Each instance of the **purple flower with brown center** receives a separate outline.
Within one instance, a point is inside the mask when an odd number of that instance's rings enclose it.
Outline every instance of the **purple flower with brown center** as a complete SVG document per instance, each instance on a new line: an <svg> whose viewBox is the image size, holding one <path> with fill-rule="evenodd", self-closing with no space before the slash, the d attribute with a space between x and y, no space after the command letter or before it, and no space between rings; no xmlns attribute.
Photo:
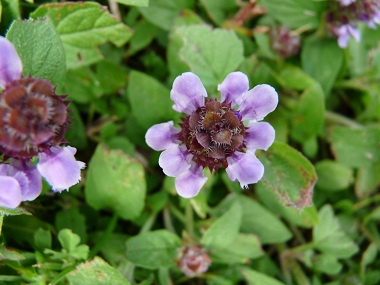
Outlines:
<svg viewBox="0 0 380 285"><path fill-rule="evenodd" d="M22 201L33 200L40 194L42 186L41 179L41 174L55 191L61 191L69 188L80 180L80 169L84 168L84 163L75 160L74 156L76 149L69 147L58 147L61 143L65 142L64 136L69 124L66 95L57 95L54 88L48 80L22 76L22 63L13 45L5 37L0 37L0 87L2 91L0 95L0 152L3 156L3 161L10 161L10 163L0 165L0 207L16 208ZM30 161L35 156L40 157L36 168Z"/></svg>
<svg viewBox="0 0 380 285"><path fill-rule="evenodd" d="M266 122L260 122L264 117L275 109L278 103L278 95L274 88L268 85L259 85L250 90L247 76L240 72L231 72L217 88L221 93L221 102L215 99L207 98L207 93L198 76L190 72L186 72L176 78L170 95L174 103L173 109L187 115L181 119L180 129L174 127L172 121L152 126L146 133L146 142L153 149L159 151L163 150L159 159L159 164L167 176L176 177L175 186L179 195L186 198L195 197L207 180L203 172L206 167L215 172L220 168L225 168L229 177L233 181L238 180L242 188L248 187L248 184L256 183L263 177L264 167L255 155L255 149L267 150L273 142L275 137L275 132L272 126Z"/></svg>

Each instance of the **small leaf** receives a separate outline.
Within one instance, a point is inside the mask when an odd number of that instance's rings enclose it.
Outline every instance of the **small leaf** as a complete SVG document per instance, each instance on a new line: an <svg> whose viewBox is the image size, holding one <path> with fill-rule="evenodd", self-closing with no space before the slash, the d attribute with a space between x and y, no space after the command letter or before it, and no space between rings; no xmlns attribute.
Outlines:
<svg viewBox="0 0 380 285"><path fill-rule="evenodd" d="M343 64L344 55L342 49L337 44L336 39L322 39L314 37L309 37L303 45L301 53L302 67L308 74L320 83L325 93L329 94Z"/></svg>
<svg viewBox="0 0 380 285"><path fill-rule="evenodd" d="M67 250L68 252L72 252L80 242L80 237L76 234L75 234L69 229L64 229L58 232L58 239L60 242L63 248Z"/></svg>
<svg viewBox="0 0 380 285"><path fill-rule="evenodd" d="M62 42L51 20L46 18L36 21L28 20L30 21L23 20L25 21L18 20L13 22L7 34L7 38L13 43L23 63L23 72L24 76L31 76L37 78L41 78L49 80L54 85L59 85L64 81L66 73L66 60Z"/></svg>
<svg viewBox="0 0 380 285"><path fill-rule="evenodd" d="M165 230L155 230L157 231L147 232L130 238L127 242L127 259L136 265L153 270L162 267L168 267L174 264L174 260L181 245L181 240L175 235Z"/></svg>
<svg viewBox="0 0 380 285"><path fill-rule="evenodd" d="M147 129L154 124L172 120L179 115L172 108L173 103L170 99L170 92L168 89L155 79L143 73L131 70L129 78L128 91L128 98L131 104L131 110L139 124L143 127Z"/></svg>
<svg viewBox="0 0 380 285"><path fill-rule="evenodd" d="M331 205L325 205L319 212L319 219L320 223L314 227L313 232L313 241L315 248L316 248L325 253L333 255L338 258L349 258L358 251L358 247L346 234L342 229L337 219L334 215Z"/></svg>
<svg viewBox="0 0 380 285"><path fill-rule="evenodd" d="M354 180L353 173L352 169L344 165L332 160L321 160L315 165L318 176L317 187L329 191L337 191L344 190L352 184Z"/></svg>
<svg viewBox="0 0 380 285"><path fill-rule="evenodd" d="M284 242L290 239L292 235L290 231L286 227L277 217L257 202L247 197L243 196L239 196L238 199L241 205L243 212L241 228L241 232L254 234L258 236L260 240L263 244L280 243Z"/></svg>
<svg viewBox="0 0 380 285"><path fill-rule="evenodd" d="M337 160L337 161L350 167L373 167L374 164L380 162L380 147L379 143L380 139L380 127L376 125L366 127L353 129L354 128L343 127L339 126L333 127L329 135L329 139L331 143L332 150Z"/></svg>
<svg viewBox="0 0 380 285"><path fill-rule="evenodd" d="M267 152L261 152L260 159L264 165L265 169L264 177L260 183L269 191L274 191L282 203L288 206L293 206L300 209L312 205L312 197L314 185L316 182L317 178L315 170L312 164L298 151L286 144L278 142L275 142L269 149Z"/></svg>
<svg viewBox="0 0 380 285"><path fill-rule="evenodd" d="M203 235L201 241L202 245L212 248L214 247L219 248L223 248L232 242L238 236L239 230L241 224L242 216L242 211L240 203L235 202L228 211L227 211L211 225ZM226 234L226 229L228 229L228 234Z"/></svg>
<svg viewBox="0 0 380 285"><path fill-rule="evenodd" d="M172 28L175 18L179 15L181 10L187 8L191 9L193 5L193 0L178 0L174 1L160 0L154 0L150 2L149 7L145 8L139 8L139 10L145 19L160 28L168 31Z"/></svg>
<svg viewBox="0 0 380 285"><path fill-rule="evenodd" d="M31 17L35 19L43 17L50 17L55 25L57 31L60 35L65 49L67 65L68 68L75 68L94 63L103 58L98 48L98 46L109 41L118 47L122 46L129 40L132 35L132 31L122 23L118 22L104 7L97 3L93 2L82 2L78 3L72 2L65 2L63 3L57 3L41 5L38 9L31 13Z"/></svg>
<svg viewBox="0 0 380 285"><path fill-rule="evenodd" d="M257 271L256 271L249 269L243 269L242 273L247 281L249 285L285 285L284 283L280 282L273 278Z"/></svg>
<svg viewBox="0 0 380 285"><path fill-rule="evenodd" d="M136 6L145 7L149 6L149 0L116 0L118 3L130 6Z"/></svg>
<svg viewBox="0 0 380 285"><path fill-rule="evenodd" d="M219 83L221 83L229 73L235 71L237 67L241 64L244 58L243 55L243 44L233 31L218 29L213 30L204 25L192 25L194 26L180 27L175 32L182 37L184 44L180 51L180 55L194 73L198 75L201 79L206 88L214 91Z"/></svg>
<svg viewBox="0 0 380 285"><path fill-rule="evenodd" d="M322 254L314 257L313 262L313 266L316 270L330 275L334 275L339 273L342 268L342 264L339 263L336 256L326 253L327 254Z"/></svg>
<svg viewBox="0 0 380 285"><path fill-rule="evenodd" d="M119 150L108 150L105 146L100 144L97 148L89 164L85 192L87 203L96 209L110 208L122 218L129 220L137 218L143 209L146 191L146 183L144 177L144 171L143 167L140 163L123 152Z"/></svg>
<svg viewBox="0 0 380 285"><path fill-rule="evenodd" d="M95 257L93 260L80 264L75 270L66 275L70 285L110 285L108 284L117 285L128 285L130 284L120 272L116 269L111 266L99 257Z"/></svg>

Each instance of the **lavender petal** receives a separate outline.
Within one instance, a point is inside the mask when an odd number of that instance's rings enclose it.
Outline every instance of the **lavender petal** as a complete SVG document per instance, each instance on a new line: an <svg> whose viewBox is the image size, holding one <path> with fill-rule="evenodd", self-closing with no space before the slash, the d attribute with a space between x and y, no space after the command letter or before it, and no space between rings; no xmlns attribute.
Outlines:
<svg viewBox="0 0 380 285"><path fill-rule="evenodd" d="M261 84L263 85L258 85L244 94L242 101L240 105L240 113L242 116L243 120L249 120L253 119L260 120L262 119L276 108L278 103L278 95L274 88L266 84Z"/></svg>
<svg viewBox="0 0 380 285"><path fill-rule="evenodd" d="M248 184L257 183L262 177L264 173L264 167L260 161L256 158L255 154L251 151L247 151L247 153L236 152L227 158L228 166L226 169L227 174L232 181L238 180L242 189L248 187Z"/></svg>
<svg viewBox="0 0 380 285"><path fill-rule="evenodd" d="M76 149L72 147L68 146L63 148L57 147L51 147L49 152L41 153L39 155L39 163L37 164L37 168L40 173L45 179L52 187L54 191L58 191L60 192L67 189L80 181L81 177L79 171L85 167L85 163L76 160L74 156Z"/></svg>
<svg viewBox="0 0 380 285"><path fill-rule="evenodd" d="M186 72L179 76L175 79L173 85L170 95L170 97L174 103L173 109L179 112L190 114L194 111L199 107L204 105L204 101L207 96L207 92L198 76L190 72Z"/></svg>
<svg viewBox="0 0 380 285"><path fill-rule="evenodd" d="M221 93L221 101L225 101L228 103L232 102L232 106L234 106L238 104L240 104L243 94L248 91L249 85L248 77L243 73L241 72L232 72L226 77L222 83L218 85L218 89Z"/></svg>
<svg viewBox="0 0 380 285"><path fill-rule="evenodd" d="M173 127L173 121L170 121L165 123L157 124L148 129L148 130L145 136L146 143L153 149L157 151L166 150L169 146L177 141L176 135L179 131L177 128Z"/></svg>
<svg viewBox="0 0 380 285"><path fill-rule="evenodd" d="M246 132L245 138L247 149L253 150L258 149L266 150L271 146L274 141L275 137L275 131L274 129L269 123L265 122L260 122L250 121L248 125L248 128Z"/></svg>
<svg viewBox="0 0 380 285"><path fill-rule="evenodd" d="M16 49L11 42L4 37L0 36L0 88L4 88L6 84L13 80L21 78L20 77L23 69L21 60L17 53Z"/></svg>
<svg viewBox="0 0 380 285"><path fill-rule="evenodd" d="M20 204L22 200L21 195L21 190L20 186L18 182L14 177L8 176L0 176L0 207L11 208L15 208Z"/></svg>
<svg viewBox="0 0 380 285"><path fill-rule="evenodd" d="M191 168L181 173L176 177L175 181L175 185L177 193L181 196L185 198L191 198L196 196L199 192L206 182L208 178L204 176L202 169L198 167L194 166L191 167Z"/></svg>
<svg viewBox="0 0 380 285"><path fill-rule="evenodd" d="M186 152L186 148L181 146L174 144L162 152L159 158L159 164L163 171L167 176L176 177L176 176L190 168L190 163L188 162L189 156Z"/></svg>

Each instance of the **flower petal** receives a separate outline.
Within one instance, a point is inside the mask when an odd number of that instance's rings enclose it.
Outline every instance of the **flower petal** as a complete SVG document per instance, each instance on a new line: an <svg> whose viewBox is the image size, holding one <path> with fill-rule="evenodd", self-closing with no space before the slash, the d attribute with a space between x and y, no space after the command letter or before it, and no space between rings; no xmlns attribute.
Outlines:
<svg viewBox="0 0 380 285"><path fill-rule="evenodd" d="M261 84L263 85L258 85L244 94L239 110L243 120L249 120L253 119L260 120L262 119L276 108L278 103L278 95L274 88L266 84Z"/></svg>
<svg viewBox="0 0 380 285"><path fill-rule="evenodd" d="M251 150L260 149L266 150L271 146L274 141L275 137L275 131L274 129L269 123L265 122L260 122L250 121L248 125L248 128L246 132L245 138L247 148Z"/></svg>
<svg viewBox="0 0 380 285"><path fill-rule="evenodd" d="M170 97L174 103L173 109L179 112L190 114L194 111L199 107L204 105L204 98L207 97L207 92L198 76L190 72L186 72L179 76L174 80L172 89L170 95Z"/></svg>
<svg viewBox="0 0 380 285"><path fill-rule="evenodd" d="M31 201L36 199L40 194L42 190L42 185L41 176L36 167L33 165L29 163L22 162L14 159L12 162L12 164L16 169L25 174L25 175L27 179L27 184L25 185L21 184L22 200L23 201Z"/></svg>
<svg viewBox="0 0 380 285"><path fill-rule="evenodd" d="M248 187L248 184L257 183L262 177L264 173L264 167L260 161L256 158L255 154L251 151L246 151L248 153L236 152L227 158L228 166L226 169L227 174L232 181L238 180L242 188Z"/></svg>
<svg viewBox="0 0 380 285"><path fill-rule="evenodd" d="M167 176L175 177L182 172L190 168L190 164L188 161L191 155L187 154L186 147L181 147L178 145L174 144L162 152L159 158L159 164L163 171Z"/></svg>
<svg viewBox="0 0 380 285"><path fill-rule="evenodd" d="M61 191L66 190L70 187L79 182L81 178L80 174L80 170L84 168L85 164L82 162L75 160L74 154L76 153L76 149L72 147L68 146L63 148L57 147L51 147L50 152L40 153L39 156L39 163L37 164L37 168L40 173L52 187L54 191Z"/></svg>
<svg viewBox="0 0 380 285"><path fill-rule="evenodd" d="M0 36L0 88L4 88L7 83L13 80L20 78L22 71L22 63L20 57L19 57L15 48L11 42L4 37Z"/></svg>
<svg viewBox="0 0 380 285"><path fill-rule="evenodd" d="M204 176L203 169L199 168L201 167L192 166L191 168L181 173L176 177L175 181L175 185L177 193L181 196L185 198L191 198L197 195L203 186L206 182L208 178Z"/></svg>
<svg viewBox="0 0 380 285"><path fill-rule="evenodd" d="M148 130L145 136L146 143L153 149L157 151L165 150L166 149L172 144L176 142L177 140L176 134L180 132L177 128L173 127L173 121L170 121L165 123L157 124L148 129Z"/></svg>
<svg viewBox="0 0 380 285"><path fill-rule="evenodd" d="M15 208L20 204L22 200L21 195L21 190L20 186L18 182L14 177L8 176L0 176L0 207L11 208Z"/></svg>
<svg viewBox="0 0 380 285"><path fill-rule="evenodd" d="M221 93L221 102L225 101L228 103L232 102L232 106L234 106L238 104L240 104L243 94L248 91L249 86L249 82L248 78L244 73L240 72L232 72L226 77L222 83L218 85L218 89Z"/></svg>

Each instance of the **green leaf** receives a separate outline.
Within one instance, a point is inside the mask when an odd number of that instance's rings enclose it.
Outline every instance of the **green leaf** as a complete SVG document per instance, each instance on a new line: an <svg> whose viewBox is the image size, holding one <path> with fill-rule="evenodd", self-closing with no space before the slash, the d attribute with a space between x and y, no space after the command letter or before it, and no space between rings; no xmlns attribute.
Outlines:
<svg viewBox="0 0 380 285"><path fill-rule="evenodd" d="M20 1L10 0L0 0L0 31L8 29L14 19L19 19L21 18L20 7Z"/></svg>
<svg viewBox="0 0 380 285"><path fill-rule="evenodd" d="M293 206L300 209L312 205L312 199L313 189L317 179L315 170L312 164L298 151L286 144L278 142L275 142L269 149L267 152L260 152L260 161L264 164L265 170L264 176L260 183L261 183L263 187L269 191L274 191L282 203L289 206Z"/></svg>
<svg viewBox="0 0 380 285"><path fill-rule="evenodd" d="M79 245L80 241L80 237L76 234L75 234L69 229L62 229L64 230L60 230L58 234L58 239L60 242L63 248L70 252L74 251L75 248Z"/></svg>
<svg viewBox="0 0 380 285"><path fill-rule="evenodd" d="M0 260L5 261L3 260L20 261L25 259L25 256L18 252L14 250L4 247L4 245L0 245Z"/></svg>
<svg viewBox="0 0 380 285"><path fill-rule="evenodd" d="M222 82L229 73L236 70L243 60L243 44L233 31L218 29L213 30L204 25L193 25L195 26L179 27L176 31L177 34L183 38L184 45L180 51L180 55L194 73L198 75L201 79L206 88L213 91L216 90L218 84Z"/></svg>
<svg viewBox="0 0 380 285"><path fill-rule="evenodd" d="M267 15L272 17L284 24L292 28L296 28L311 29L319 27L320 23L321 15L326 9L327 3L324 1L315 1L293 0L260 0L260 5L261 5L267 8Z"/></svg>
<svg viewBox="0 0 380 285"><path fill-rule="evenodd" d="M9 216L26 215L33 215L30 212L25 209L21 207L13 208L15 209L10 208L6 208L0 207L0 216Z"/></svg>
<svg viewBox="0 0 380 285"><path fill-rule="evenodd" d="M332 191L338 191L343 190L350 186L354 182L353 170L350 168L335 161L331 160L322 160L315 164L315 166L318 176L317 187L325 190Z"/></svg>
<svg viewBox="0 0 380 285"><path fill-rule="evenodd" d="M181 241L179 237L165 230L155 230L157 231L147 232L130 238L127 242L127 259L136 265L153 270L162 267L168 267L174 264L174 260L181 245Z"/></svg>
<svg viewBox="0 0 380 285"><path fill-rule="evenodd" d="M170 92L168 89L155 79L143 73L131 70L129 78L128 91L127 89L128 98L131 104L131 110L134 116L140 125L146 129L157 123L160 123L171 120L179 116L172 108L173 103L170 99Z"/></svg>
<svg viewBox="0 0 380 285"><path fill-rule="evenodd" d="M70 111L70 122L71 120L70 128L66 133L65 137L70 144L70 145L79 149L85 149L87 146L87 141L86 130L83 122L79 112L75 104L74 103L70 103L68 107Z"/></svg>
<svg viewBox="0 0 380 285"><path fill-rule="evenodd" d="M336 256L326 253L327 254L322 254L314 257L313 260L313 268L318 271L324 273L331 275L334 275L339 273L342 268L342 264L339 263Z"/></svg>
<svg viewBox="0 0 380 285"><path fill-rule="evenodd" d="M310 37L305 42L302 48L301 55L302 67L308 74L320 83L325 93L329 94L332 87L341 69L344 57L343 51L337 44L336 39L322 39L314 37Z"/></svg>
<svg viewBox="0 0 380 285"><path fill-rule="evenodd" d="M306 73L300 68L296 66L288 64L287 64L280 69L276 77L276 79L283 87L298 90L303 90L309 88L310 86L315 84L315 81Z"/></svg>
<svg viewBox="0 0 380 285"><path fill-rule="evenodd" d="M57 85L61 84L65 77L66 73L66 60L63 45L51 19L42 19L37 21L24 21L18 20L13 22L7 34L7 38L13 43L23 63L23 72L24 76L30 76L37 78L41 78L49 80L53 85Z"/></svg>
<svg viewBox="0 0 380 285"><path fill-rule="evenodd" d="M85 189L86 200L89 205L96 209L110 208L122 218L129 220L137 218L143 209L146 191L146 183L144 177L144 170L141 164L120 150L108 150L105 146L100 144L97 148L89 164L87 176L87 183Z"/></svg>
<svg viewBox="0 0 380 285"><path fill-rule="evenodd" d="M367 197L371 195L377 191L380 184L380 163L375 163L374 165L358 169L355 185L355 192L358 197L361 198Z"/></svg>
<svg viewBox="0 0 380 285"><path fill-rule="evenodd" d="M316 137L318 135L324 124L325 102L323 91L318 83L314 83L301 94L301 95L294 110L292 110L291 117L292 115L291 122L290 133L293 138L297 141L302 143L309 139Z"/></svg>
<svg viewBox="0 0 380 285"><path fill-rule="evenodd" d="M51 249L52 245L52 236L50 231L49 230L45 230L41 228L39 228L34 234L34 242L38 250L42 251L47 248L47 249Z"/></svg>
<svg viewBox="0 0 380 285"><path fill-rule="evenodd" d="M237 4L235 0L226 0L222 1L218 0L201 0L201 1L209 16L214 22L220 26L225 20L226 22L227 16L228 16L232 17L234 12L237 10Z"/></svg>
<svg viewBox="0 0 380 285"><path fill-rule="evenodd" d="M260 272L249 269L243 269L242 273L247 281L249 285L285 285L284 283L280 282L273 278L261 273Z"/></svg>
<svg viewBox="0 0 380 285"><path fill-rule="evenodd" d="M93 260L80 264L75 270L70 272L66 277L68 280L70 285L110 285L108 284L117 285L128 285L130 284L120 272L116 269L111 266L99 257L95 257Z"/></svg>
<svg viewBox="0 0 380 285"><path fill-rule="evenodd" d="M178 0L174 1L160 0L155 0L150 2L149 8L139 8L139 10L145 19L160 28L166 30L170 30L173 26L175 18L179 15L181 10L187 8L191 9L193 5L193 0Z"/></svg>
<svg viewBox="0 0 380 285"><path fill-rule="evenodd" d="M158 28L148 22L144 20L139 22L134 27L134 34L131 39L130 41L130 45L129 54L130 56L141 50L146 47L152 42L159 30Z"/></svg>
<svg viewBox="0 0 380 285"><path fill-rule="evenodd" d="M86 243L87 239L87 235L86 231L87 225L86 226L85 216L80 213L78 208L77 207L73 207L68 209L60 211L56 214L55 219L55 223L57 230L65 229L66 228L71 229L74 233L78 234L80 238L83 243Z"/></svg>
<svg viewBox="0 0 380 285"><path fill-rule="evenodd" d="M284 242L290 239L292 235L290 231L286 227L277 217L257 202L247 197L243 196L239 196L238 199L241 205L243 212L241 228L241 232L246 233L254 234L258 236L260 240L263 244L280 243Z"/></svg>
<svg viewBox="0 0 380 285"><path fill-rule="evenodd" d="M66 2L62 3L57 3L41 5L38 9L31 13L31 17L35 19L43 17L50 17L56 27L57 31L60 35L65 49L67 65L68 68L74 68L95 63L103 57L98 49L98 46L107 42L111 42L118 47L122 46L129 40L132 35L132 31L122 23L118 22L104 7L97 3L93 2L83 2L79 3L71 2Z"/></svg>
<svg viewBox="0 0 380 285"><path fill-rule="evenodd" d="M228 211L227 211L211 225L203 235L201 240L201 244L207 247L213 248L214 247L219 248L223 248L229 244L235 239L237 238L241 224L242 216L242 211L240 203L235 202ZM228 234L225 234L227 228L228 230Z"/></svg>
<svg viewBox="0 0 380 285"><path fill-rule="evenodd" d="M337 160L337 161L350 167L373 167L374 164L380 162L380 149L379 145L380 137L380 126L376 125L359 128L353 129L353 128L337 126L332 129L329 136L333 153Z"/></svg>
<svg viewBox="0 0 380 285"><path fill-rule="evenodd" d="M232 242L221 248L214 248L211 252L212 256L212 260L218 263L224 263L228 264L239 263L246 263L248 259L254 259L264 255L259 239L256 235L246 234L239 234Z"/></svg>
<svg viewBox="0 0 380 285"><path fill-rule="evenodd" d="M89 103L95 100L95 98L100 97L101 93L94 72L88 67L81 67L83 68L78 68L74 70L70 70L67 72L66 81L64 86L65 90L69 95L69 99L75 102L80 103Z"/></svg>
<svg viewBox="0 0 380 285"><path fill-rule="evenodd" d="M314 206L307 207L301 210L293 207L288 207L281 203L277 196L275 192L269 190L260 182L256 187L255 191L258 196L263 204L275 214L279 215L291 223L301 227L311 228L313 226L318 223L318 213L316 207Z"/></svg>
<svg viewBox="0 0 380 285"><path fill-rule="evenodd" d="M130 6L136 6L145 7L149 6L149 0L116 0L118 3Z"/></svg>
<svg viewBox="0 0 380 285"><path fill-rule="evenodd" d="M338 258L349 258L358 251L358 247L346 234L342 229L337 219L334 215L331 205L325 205L319 212L319 219L320 223L314 227L313 232L313 239L314 247L325 253L331 254Z"/></svg>

